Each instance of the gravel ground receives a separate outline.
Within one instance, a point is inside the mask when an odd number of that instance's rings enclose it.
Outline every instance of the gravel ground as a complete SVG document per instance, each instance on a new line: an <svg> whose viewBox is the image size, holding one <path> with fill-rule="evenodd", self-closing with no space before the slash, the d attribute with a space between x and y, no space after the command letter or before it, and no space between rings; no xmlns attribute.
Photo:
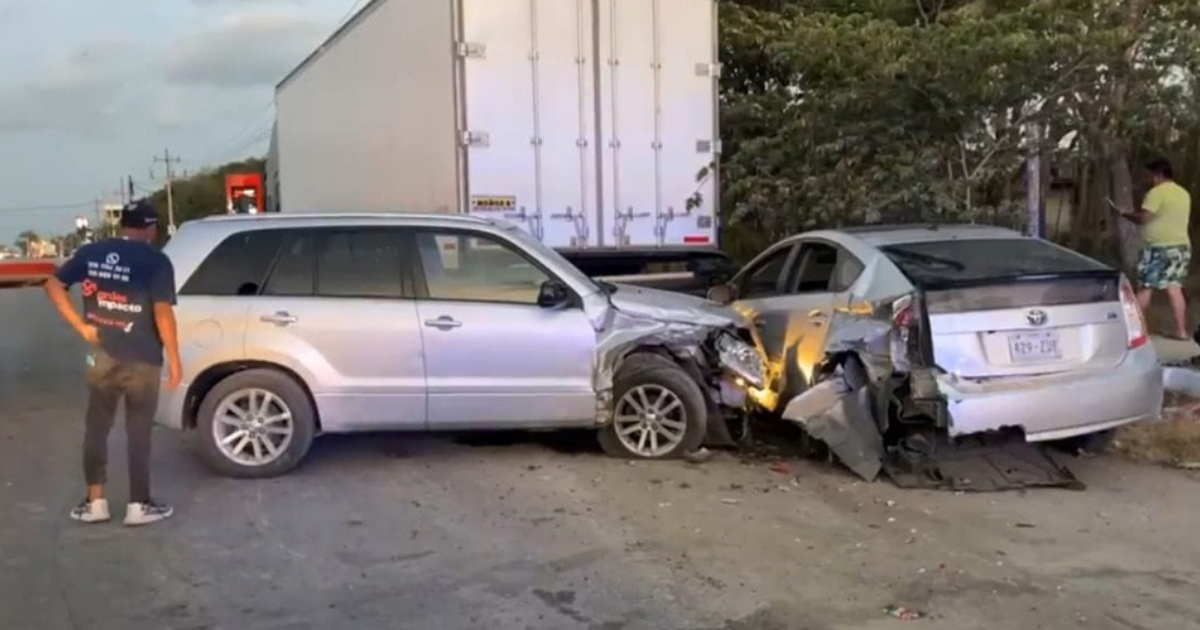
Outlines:
<svg viewBox="0 0 1200 630"><path fill-rule="evenodd" d="M0 291L0 311L7 325L0 355L0 629L112 629L493 628L743 630L922 627L943 629L1186 628L1200 620L1200 549L1193 532L1200 513L1197 474L1130 464L1107 458L1079 460L1072 466L1090 490L969 495L899 490L885 483L863 484L837 468L809 462L768 463L721 456L700 466L679 462L631 465L601 457L587 435L361 436L320 439L305 466L286 478L254 482L216 478L201 467L182 436L161 430L155 444L156 494L178 508L172 521L134 531L115 524L85 527L69 522L65 512L80 498L83 352L36 290ZM124 497L122 435L118 427L113 439L111 495L119 517ZM927 613L928 618L909 622L892 619L883 610L891 604Z"/></svg>

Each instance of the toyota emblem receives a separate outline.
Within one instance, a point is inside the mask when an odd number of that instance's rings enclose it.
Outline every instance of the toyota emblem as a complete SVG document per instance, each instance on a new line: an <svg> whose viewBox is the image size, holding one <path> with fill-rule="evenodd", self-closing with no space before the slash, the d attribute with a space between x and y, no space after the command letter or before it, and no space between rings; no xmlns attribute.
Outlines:
<svg viewBox="0 0 1200 630"><path fill-rule="evenodd" d="M1032 326L1042 326L1048 321L1048 315L1044 310L1037 309L1026 312L1026 316L1027 322Z"/></svg>

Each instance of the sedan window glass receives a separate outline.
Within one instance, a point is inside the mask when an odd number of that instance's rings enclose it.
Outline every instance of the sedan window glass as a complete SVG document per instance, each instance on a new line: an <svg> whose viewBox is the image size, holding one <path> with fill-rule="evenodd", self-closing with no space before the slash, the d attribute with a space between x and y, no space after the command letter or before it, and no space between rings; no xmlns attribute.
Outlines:
<svg viewBox="0 0 1200 630"><path fill-rule="evenodd" d="M430 299L461 301L527 304L536 304L541 285L551 278L527 258L506 244L490 237L457 233L420 232L415 237Z"/></svg>
<svg viewBox="0 0 1200 630"><path fill-rule="evenodd" d="M783 247L758 264L757 268L750 270L741 283L738 298L743 299L761 298L773 296L779 293L778 284L792 249L792 247Z"/></svg>
<svg viewBox="0 0 1200 630"><path fill-rule="evenodd" d="M935 284L941 282L957 282L1064 273L1103 271L1109 269L1103 264L1048 242L1029 238L999 239L961 239L902 244L882 247L884 254L917 284Z"/></svg>

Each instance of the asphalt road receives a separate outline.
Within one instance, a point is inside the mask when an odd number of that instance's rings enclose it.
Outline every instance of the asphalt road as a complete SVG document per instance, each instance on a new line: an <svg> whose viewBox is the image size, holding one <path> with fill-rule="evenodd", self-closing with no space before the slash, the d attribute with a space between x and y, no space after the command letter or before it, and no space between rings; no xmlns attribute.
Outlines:
<svg viewBox="0 0 1200 630"><path fill-rule="evenodd" d="M154 443L155 495L177 506L173 520L142 529L75 525L65 514L81 496L82 374L84 352L35 289L0 292L0 509L0 630L114 629L491 628L746 630L909 627L884 615L883 607L895 603L929 613L923 627L963 630L977 628L1186 628L1200 620L1200 545L1196 541L1200 484L1194 475L1098 459L1079 462L1074 468L1091 487L1087 492L1050 491L979 495L900 491L884 483L861 484L837 469L814 463L787 463L787 470L725 457L699 466L682 463L628 465L601 457L586 437L514 440L509 436L364 436L319 440L307 464L286 478L255 482L216 478L199 465L182 436L160 430ZM126 496L121 427L112 438L111 499L118 519Z"/></svg>

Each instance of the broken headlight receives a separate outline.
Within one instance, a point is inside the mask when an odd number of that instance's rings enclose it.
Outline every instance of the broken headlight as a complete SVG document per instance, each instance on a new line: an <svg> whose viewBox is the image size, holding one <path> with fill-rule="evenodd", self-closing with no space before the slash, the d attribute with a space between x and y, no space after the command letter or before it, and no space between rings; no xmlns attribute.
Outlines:
<svg viewBox="0 0 1200 630"><path fill-rule="evenodd" d="M722 333L715 339L714 348L721 364L755 388L760 388L764 385L766 369L761 355L755 347L728 333Z"/></svg>

